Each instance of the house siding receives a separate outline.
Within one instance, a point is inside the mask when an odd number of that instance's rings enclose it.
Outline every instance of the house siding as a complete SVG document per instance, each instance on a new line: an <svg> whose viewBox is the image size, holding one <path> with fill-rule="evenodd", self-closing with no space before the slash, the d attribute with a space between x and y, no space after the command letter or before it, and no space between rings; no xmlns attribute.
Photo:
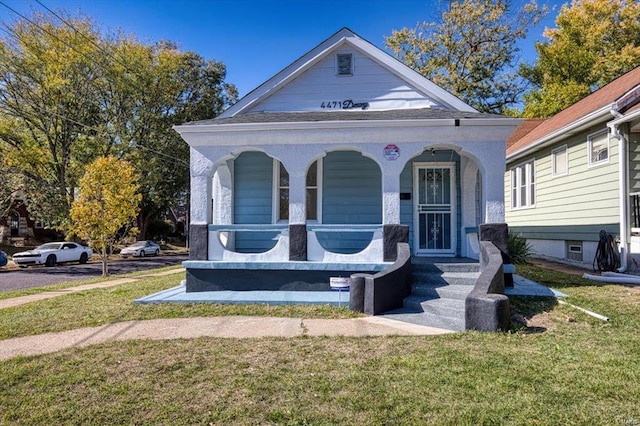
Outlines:
<svg viewBox="0 0 640 426"><path fill-rule="evenodd" d="M343 46L322 60L313 67L263 101L260 105L252 109L252 112L263 111L310 111L342 109L343 103L335 104L332 102L342 102L350 98L353 102L368 102L370 110L377 109L428 107L440 106L438 104L413 88L400 78L378 64L355 48ZM339 53L353 53L354 72L352 76L340 76L336 75L335 55ZM327 108L327 102L331 102L331 108Z"/></svg>
<svg viewBox="0 0 640 426"><path fill-rule="evenodd" d="M616 235L619 222L619 215L618 140L611 138L609 145L609 159L607 163L590 167L588 163L587 139L589 135L605 128L604 126L599 126L564 140L540 151L534 155L508 164L505 179L505 193L506 219L511 229L530 239L597 241L601 228ZM531 160L535 160L536 201L534 207L517 209L511 208L511 168ZM562 145L567 145L568 165L568 174L560 176L552 176L551 152Z"/></svg>
<svg viewBox="0 0 640 426"><path fill-rule="evenodd" d="M234 224L272 224L272 201L273 161L271 157L259 152L244 152L237 157L234 164ZM267 251L275 245L276 233L266 232L237 232L235 238L236 251L250 253Z"/></svg>
<svg viewBox="0 0 640 426"><path fill-rule="evenodd" d="M382 175L377 162L362 156L359 152L342 151L329 153L323 160L322 213L322 224L382 224ZM323 247L330 251L340 253L353 253L358 252L365 248L371 240L372 233L326 233L318 232L318 238Z"/></svg>

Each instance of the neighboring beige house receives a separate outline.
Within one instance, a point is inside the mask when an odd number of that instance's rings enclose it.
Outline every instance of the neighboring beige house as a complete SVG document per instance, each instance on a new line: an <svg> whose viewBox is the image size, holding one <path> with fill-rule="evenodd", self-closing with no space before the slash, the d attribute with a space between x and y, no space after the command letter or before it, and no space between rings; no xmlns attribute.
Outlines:
<svg viewBox="0 0 640 426"><path fill-rule="evenodd" d="M507 168L505 176L505 216L510 229L524 236L539 256L591 266L594 260L601 230L605 230L619 240L621 269L640 269L640 67L629 72L547 120L526 120L507 141Z"/></svg>

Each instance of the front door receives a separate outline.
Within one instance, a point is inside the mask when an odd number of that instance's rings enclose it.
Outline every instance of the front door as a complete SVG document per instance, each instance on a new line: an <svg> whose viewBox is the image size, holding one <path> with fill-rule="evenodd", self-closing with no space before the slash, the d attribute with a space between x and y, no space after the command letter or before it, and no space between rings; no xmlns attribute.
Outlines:
<svg viewBox="0 0 640 426"><path fill-rule="evenodd" d="M414 163L414 170L414 218L414 251L416 255L433 256L446 256L455 255L455 225L456 221L455 208L455 163Z"/></svg>

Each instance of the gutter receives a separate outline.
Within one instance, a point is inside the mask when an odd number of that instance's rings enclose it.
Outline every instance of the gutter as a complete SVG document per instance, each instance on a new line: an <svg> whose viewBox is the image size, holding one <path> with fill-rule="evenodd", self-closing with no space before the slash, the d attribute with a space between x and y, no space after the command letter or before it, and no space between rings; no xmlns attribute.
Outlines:
<svg viewBox="0 0 640 426"><path fill-rule="evenodd" d="M625 272L628 267L629 239L629 227L628 212L629 194L627 180L627 164L628 160L627 147L627 141L624 135L620 131L620 126L625 118L617 109L617 105L613 104L610 110L611 115L615 117L614 121L608 124L613 136L619 141L619 194L620 216L620 249L621 265L617 272Z"/></svg>
<svg viewBox="0 0 640 426"><path fill-rule="evenodd" d="M572 134L583 130L593 125L593 121L599 119L608 117L611 113L613 106L611 105L607 105L570 124L559 129L518 150L506 157L507 162L513 161L525 156L531 151L554 143Z"/></svg>

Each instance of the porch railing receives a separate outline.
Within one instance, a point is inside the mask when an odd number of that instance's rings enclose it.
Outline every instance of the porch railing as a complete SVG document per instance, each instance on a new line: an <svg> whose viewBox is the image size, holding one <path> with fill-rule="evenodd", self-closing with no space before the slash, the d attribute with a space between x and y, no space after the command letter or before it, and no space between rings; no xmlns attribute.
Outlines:
<svg viewBox="0 0 640 426"><path fill-rule="evenodd" d="M208 259L213 261L278 262L285 262L289 260L289 244L290 240L288 224L239 224L217 225L209 224L208 229ZM383 226L376 224L369 225L331 224L307 224L307 260L312 261L345 263L343 262L383 262L384 257L383 234ZM362 251L350 254L332 252L323 247L318 240L317 233L372 233L372 239ZM241 253L234 250L232 243L234 235L239 232L266 232L277 233L275 246L263 253Z"/></svg>
<svg viewBox="0 0 640 426"><path fill-rule="evenodd" d="M382 262L384 259L383 226L376 224L311 224L307 225L308 238L307 243L307 256L309 261L338 262ZM323 247L320 243L317 237L317 233L373 233L372 238L368 245L362 251L351 254L347 254L332 252Z"/></svg>
<svg viewBox="0 0 640 426"><path fill-rule="evenodd" d="M214 225L208 225L209 236L208 241L208 260L256 262L280 262L289 260L289 233L287 224L249 224L227 225ZM274 247L264 252L258 253L242 253L229 249L229 243L230 233L235 233L238 232L278 232L277 241Z"/></svg>

